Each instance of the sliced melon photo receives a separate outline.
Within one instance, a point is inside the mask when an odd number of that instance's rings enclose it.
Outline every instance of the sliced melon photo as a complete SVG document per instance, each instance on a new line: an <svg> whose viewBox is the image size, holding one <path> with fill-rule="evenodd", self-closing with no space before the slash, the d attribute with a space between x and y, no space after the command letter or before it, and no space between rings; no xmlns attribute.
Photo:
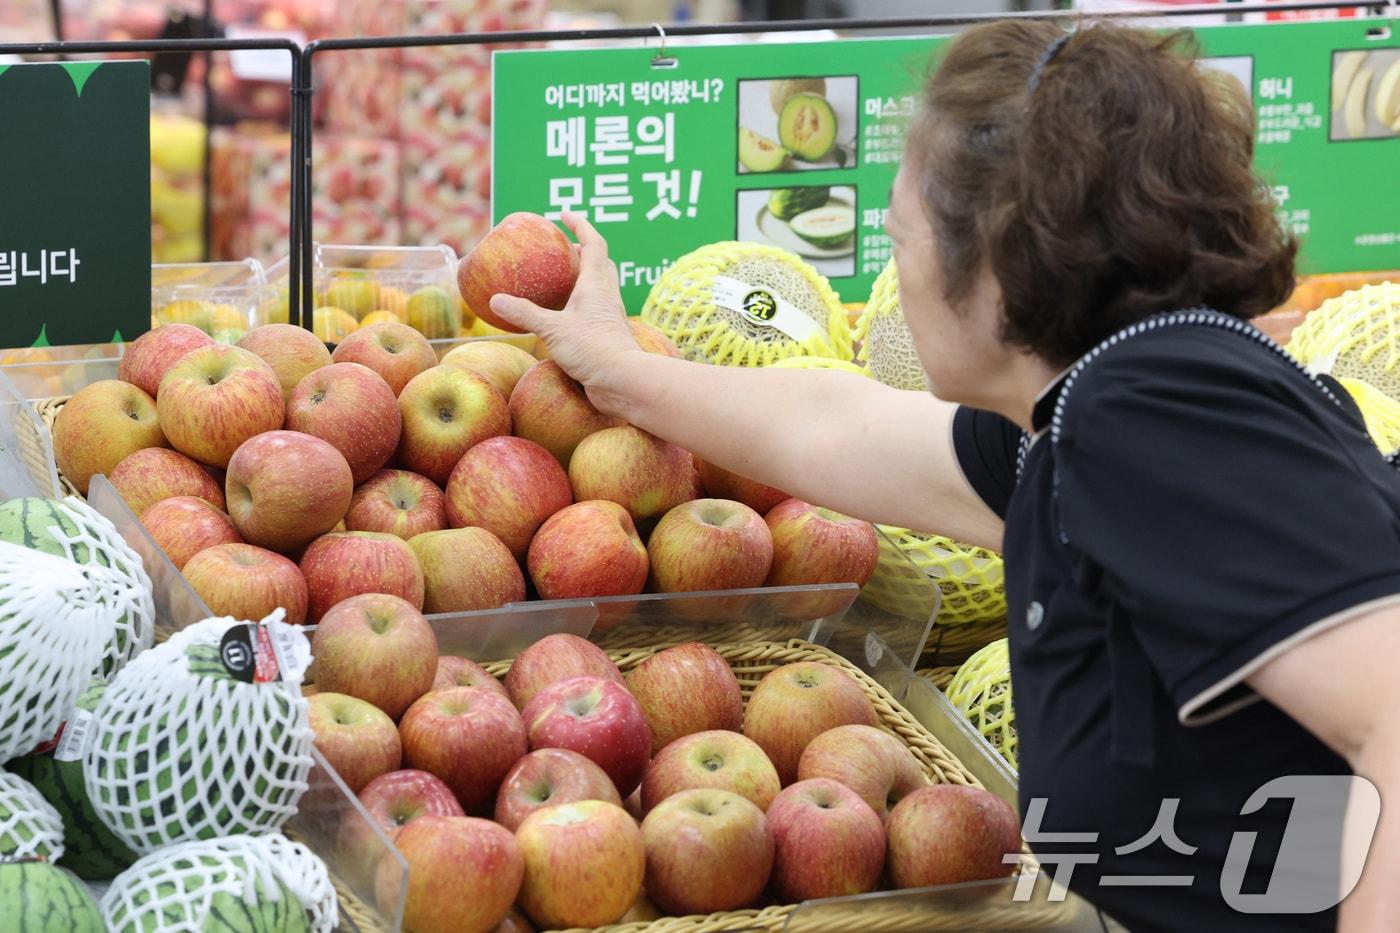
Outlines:
<svg viewBox="0 0 1400 933"><path fill-rule="evenodd" d="M836 113L828 101L823 97L813 94L795 94L786 101L779 116L779 139L782 146L798 158L807 161L819 161L829 155L835 146L838 130Z"/></svg>
<svg viewBox="0 0 1400 933"><path fill-rule="evenodd" d="M830 204L795 215L788 223L792 231L807 242L821 249L835 249L844 245L852 238L855 228L855 212L851 207L841 204Z"/></svg>
<svg viewBox="0 0 1400 933"><path fill-rule="evenodd" d="M776 142L747 128L739 128L738 155L740 163L751 172L764 173L779 171L784 167L789 157L789 152Z"/></svg>
<svg viewBox="0 0 1400 933"><path fill-rule="evenodd" d="M772 190L767 203L768 211L780 220L789 221L800 214L826 205L830 198L830 188L826 186L812 186Z"/></svg>

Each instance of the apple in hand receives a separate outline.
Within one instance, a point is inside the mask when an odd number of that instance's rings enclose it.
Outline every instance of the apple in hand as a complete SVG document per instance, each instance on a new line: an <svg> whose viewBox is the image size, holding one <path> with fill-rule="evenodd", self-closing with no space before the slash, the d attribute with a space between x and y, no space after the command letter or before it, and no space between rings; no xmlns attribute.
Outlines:
<svg viewBox="0 0 1400 933"><path fill-rule="evenodd" d="M307 547L301 558L300 567L307 582L309 593L309 620L316 623L332 606L359 594L388 594L400 597L421 611L424 598L424 577L416 556L406 542L393 535L368 532L334 532L320 536Z"/></svg>
<svg viewBox="0 0 1400 933"><path fill-rule="evenodd" d="M311 331L296 325L276 323L253 328L238 341L236 345L259 356L272 368L277 377L282 390L284 401L289 401L297 385L309 373L331 364L332 358L324 343Z"/></svg>
<svg viewBox="0 0 1400 933"><path fill-rule="evenodd" d="M528 815L515 832L525 860L525 875L518 901L532 919L544 929L605 926L614 923L628 911L642 891L646 862L642 833L633 819L616 804L598 800L586 800L546 806Z"/></svg>
<svg viewBox="0 0 1400 933"><path fill-rule="evenodd" d="M162 379L156 405L160 424L171 446L201 463L220 468L226 468L234 452L245 441L261 433L278 430L284 425L285 407L280 384L272 368L257 355L235 346L212 344L191 351L167 371Z"/></svg>
<svg viewBox="0 0 1400 933"><path fill-rule="evenodd" d="M630 515L618 504L605 500L591 500L570 505L558 511L542 524L530 543L527 554L527 568L541 599L575 599L639 594L645 589L649 568L647 553Z"/></svg>
<svg viewBox="0 0 1400 933"><path fill-rule="evenodd" d="M508 215L492 228L460 262L457 270L458 288L465 303L475 316L498 329L514 333L524 332L491 310L490 300L496 293L527 299L542 308L561 310L569 299L579 274L579 259L569 239L555 224L538 214L517 212Z"/></svg>
<svg viewBox="0 0 1400 933"><path fill-rule="evenodd" d="M914 791L899 802L891 812L886 828L888 835L888 867L893 886L900 889L1000 878L1010 874L1014 866L1003 861L1003 856L1019 854L1022 846L1019 822L1013 809L997 795L975 787L937 783Z"/></svg>
<svg viewBox="0 0 1400 933"><path fill-rule="evenodd" d="M140 521L152 538L178 570L183 570L190 559L201 551L219 544L243 542L227 515L202 498L191 496L175 496L155 503L140 514Z"/></svg>
<svg viewBox="0 0 1400 933"><path fill-rule="evenodd" d="M179 452L163 447L148 447L129 454L113 468L108 478L134 514L140 516L152 505L162 500L178 496L194 496L204 499L220 510L225 509L225 498L221 485L199 464Z"/></svg>
<svg viewBox="0 0 1400 933"><path fill-rule="evenodd" d="M641 825L646 854L647 896L666 914L687 915L742 909L758 900L769 880L774 860L774 842L761 809L740 795L717 789L693 789L674 794L649 812Z"/></svg>
<svg viewBox="0 0 1400 933"><path fill-rule="evenodd" d="M742 502L761 515L765 515L780 503L790 498L785 492L729 471L697 458L697 468L701 483L708 497Z"/></svg>
<svg viewBox="0 0 1400 933"><path fill-rule="evenodd" d="M578 444L586 437L600 430L625 424L622 419L602 414L590 402L582 385L570 377L553 361L545 361L536 364L519 379L509 397L509 408L515 435L536 442L551 452L563 467L567 468Z"/></svg>
<svg viewBox="0 0 1400 933"><path fill-rule="evenodd" d="M134 385L153 398L157 395L160 381L165 372L191 350L215 343L210 336L198 328L188 324L173 323L162 326L141 335L126 348L118 363L117 375L118 379Z"/></svg>
<svg viewBox="0 0 1400 933"><path fill-rule="evenodd" d="M408 891L404 900L403 929L441 933L489 933L507 916L520 890L525 867L519 844L507 830L487 820L468 817L423 816L401 829L393 843L408 864ZM381 910L390 916L402 896L403 872L395 859L381 861L375 883L376 898Z"/></svg>
<svg viewBox="0 0 1400 933"><path fill-rule="evenodd" d="M766 674L751 694L744 716L743 733L762 747L774 765L784 786L796 780L799 760L807 745L820 734L836 727L850 724L877 725L878 718L870 701L858 683L839 668L819 662L796 662L782 666Z"/></svg>
<svg viewBox="0 0 1400 933"><path fill-rule="evenodd" d="M406 765L435 774L451 788L468 814L487 813L493 806L499 786L509 770L528 750L526 730L519 713L507 698L491 690L466 687L430 691L419 698L404 714L399 726Z"/></svg>
<svg viewBox="0 0 1400 933"><path fill-rule="evenodd" d="M382 468L394 454L400 438L401 416L396 396L389 385L373 371L357 363L341 362L314 370L299 383L287 404L286 428L320 438L338 450L349 465L355 486L362 483Z"/></svg>
<svg viewBox="0 0 1400 933"><path fill-rule="evenodd" d="M502 340L473 340L455 347L443 356L441 362L445 365L454 365L472 372L486 379L503 397L508 399L516 384L523 375L538 362L531 354L520 348Z"/></svg>
<svg viewBox="0 0 1400 933"><path fill-rule="evenodd" d="M296 564L280 554L246 543L223 543L201 550L188 560L182 569L185 578L215 616L229 616L239 620L260 621L279 607L285 610L285 621L289 624L302 624L306 619L308 599L306 583Z"/></svg>
<svg viewBox="0 0 1400 933"><path fill-rule="evenodd" d="M877 889L885 861L886 834L880 817L852 790L831 779L802 780L781 791L765 814L775 845L775 860L772 878L778 897L787 904L813 899L861 894Z"/></svg>
<svg viewBox="0 0 1400 933"><path fill-rule="evenodd" d="M492 533L482 528L453 528L419 534L408 542L421 566L425 583L424 610L429 613L459 612L500 608L505 604L524 600L526 594L523 574L511 553Z"/></svg>
<svg viewBox="0 0 1400 933"><path fill-rule="evenodd" d="M150 396L134 385L118 380L100 380L79 390L60 409L54 424L52 441L57 468L83 495L87 495L90 478L96 474L111 475L115 467L134 452L150 447L165 447L168 443L157 415L157 405Z"/></svg>
<svg viewBox="0 0 1400 933"><path fill-rule="evenodd" d="M568 476L578 500L606 499L622 505L636 521L659 517L678 505L697 498L699 491L693 456L682 447L660 439L631 425L625 425L598 431L584 438L578 445L569 463Z"/></svg>
<svg viewBox="0 0 1400 933"><path fill-rule="evenodd" d="M387 533L408 540L419 534L447 528L443 493L430 479L408 471L390 469L377 472L355 490L344 521L348 530Z"/></svg>
<svg viewBox="0 0 1400 933"><path fill-rule="evenodd" d="M405 386L398 399L403 425L397 456L401 465L430 479L441 486L446 484L457 462L468 449L487 438L511 434L511 417L505 400L485 379L454 366L438 365L423 371Z"/></svg>
<svg viewBox="0 0 1400 933"><path fill-rule="evenodd" d="M378 708L362 700L340 693L319 691L308 697L310 724L315 734L315 746L356 795L373 779L399 768L401 761L400 737L393 721Z"/></svg>
<svg viewBox="0 0 1400 933"><path fill-rule="evenodd" d="M319 689L351 695L377 706L396 721L413 702L432 689L437 668L438 646L435 634L418 609L401 598L389 594L367 593L341 601L324 614L311 639L315 680Z"/></svg>
<svg viewBox="0 0 1400 933"><path fill-rule="evenodd" d="M435 678L431 689L435 690L452 687L476 687L495 691L508 698L510 697L502 683L479 665L465 657L453 656L439 656Z"/></svg>
<svg viewBox="0 0 1400 933"><path fill-rule="evenodd" d="M773 563L765 584L770 587L845 583L865 584L874 572L879 558L879 542L873 525L790 497L764 516L773 538Z"/></svg>
<svg viewBox="0 0 1400 933"><path fill-rule="evenodd" d="M415 375L437 364L437 358L428 339L406 323L385 322L358 329L338 343L332 357L335 363L349 362L363 365L377 373L387 383L395 398Z"/></svg>
<svg viewBox="0 0 1400 933"><path fill-rule="evenodd" d="M615 664L602 649L585 639L572 634L558 633L543 638L524 649L516 658L504 679L505 686L514 704L521 709L537 694L547 687L564 680L581 675L595 676L621 684L625 684L623 676Z"/></svg>
<svg viewBox="0 0 1400 933"><path fill-rule="evenodd" d="M486 439L467 450L452 471L445 490L447 520L452 527L479 527L491 532L505 544L517 561L523 559L537 529L550 517L574 502L568 477L553 456L544 447L523 438L503 436Z"/></svg>
<svg viewBox="0 0 1400 933"><path fill-rule="evenodd" d="M699 499L682 503L666 513L653 531L648 543L652 579L659 592L689 592L761 587L772 565L772 535L760 515L740 503L716 499Z"/></svg>
<svg viewBox="0 0 1400 933"><path fill-rule="evenodd" d="M612 779L621 798L630 795L639 785L650 758L651 738L640 706L621 683L590 676L580 676L559 682L538 693L522 710L521 715L527 727L531 749L564 748L580 753L594 762Z"/></svg>
<svg viewBox="0 0 1400 933"><path fill-rule="evenodd" d="M585 800L601 800L621 807L622 801L613 782L603 770L583 755L563 748L543 748L529 753L517 761L500 784L496 800L494 817L497 822L514 832L530 813L544 807Z"/></svg>
<svg viewBox="0 0 1400 933"><path fill-rule="evenodd" d="M256 435L240 445L228 462L225 493L230 517L244 540L272 550L292 552L335 527L346 514L353 492L352 473L338 449L320 438L294 431L275 430Z"/></svg>
<svg viewBox="0 0 1400 933"><path fill-rule="evenodd" d="M929 784L924 771L910 749L894 736L878 728L865 725L844 725L825 731L811 740L800 756L797 773L799 782L822 778L835 780L854 791L884 820L888 819L889 810L907 795Z"/></svg>
<svg viewBox="0 0 1400 933"><path fill-rule="evenodd" d="M642 661L626 675L626 685L641 705L653 737L653 755L680 737L717 729L737 732L742 728L743 699L740 685L729 664L712 648L697 641L665 649Z"/></svg>
<svg viewBox="0 0 1400 933"><path fill-rule="evenodd" d="M721 789L738 794L765 811L781 789L777 772L761 748L737 732L714 730L687 735L667 745L648 765L641 787L643 813L649 812L665 799L681 791L699 788Z"/></svg>

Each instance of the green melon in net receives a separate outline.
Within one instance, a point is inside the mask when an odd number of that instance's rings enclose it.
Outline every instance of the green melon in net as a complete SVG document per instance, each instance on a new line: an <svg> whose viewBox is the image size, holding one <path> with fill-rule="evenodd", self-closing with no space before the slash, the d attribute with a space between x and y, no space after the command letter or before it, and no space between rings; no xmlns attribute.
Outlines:
<svg viewBox="0 0 1400 933"><path fill-rule="evenodd" d="M859 344L857 358L877 381L895 388L913 391L924 391L928 388L923 367L919 359L898 298L898 285L894 262L891 260L874 284L869 300L856 325L855 337Z"/></svg>
<svg viewBox="0 0 1400 933"><path fill-rule="evenodd" d="M1016 753L1017 738L1012 703L1008 639L1001 638L979 649L960 667L945 691L950 703L968 717L974 726L1007 761L1014 768L1017 762Z"/></svg>
<svg viewBox="0 0 1400 933"><path fill-rule="evenodd" d="M60 815L44 798L39 790L16 774L0 771L0 861L20 860L38 858L55 862L63 853L63 824Z"/></svg>
<svg viewBox="0 0 1400 933"><path fill-rule="evenodd" d="M10 933L104 933L105 928L100 910L85 886L69 872L58 866L42 861L0 862L0 924Z"/></svg>
<svg viewBox="0 0 1400 933"><path fill-rule="evenodd" d="M774 246L739 242L723 242L705 246L681 258L661 275L648 297L640 317L670 338L687 359L723 365L764 366L788 357L815 356L846 360L852 359L851 335L845 309L827 280L798 256Z"/></svg>
<svg viewBox="0 0 1400 933"><path fill-rule="evenodd" d="M1369 434L1382 454L1389 455L1400 449L1400 402L1361 380L1342 377L1337 380L1347 391L1361 412Z"/></svg>
<svg viewBox="0 0 1400 933"><path fill-rule="evenodd" d="M1353 290L1328 300L1306 316L1292 334L1286 349L1294 357L1314 371L1363 381L1396 400L1400 400L1400 282L1383 282Z"/></svg>

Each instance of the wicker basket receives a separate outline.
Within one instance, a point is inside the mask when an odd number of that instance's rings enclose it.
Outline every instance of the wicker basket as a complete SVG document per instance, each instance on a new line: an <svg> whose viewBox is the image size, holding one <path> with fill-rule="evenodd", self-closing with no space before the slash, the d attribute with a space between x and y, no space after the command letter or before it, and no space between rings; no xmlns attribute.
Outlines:
<svg viewBox="0 0 1400 933"><path fill-rule="evenodd" d="M38 433L32 430L32 423L24 419L17 419L16 426L19 435L20 457L26 467L34 477L46 476L49 468L48 461L52 450L47 450ZM38 418L48 432L51 446L54 425L59 411L71 395L37 400L31 403ZM58 471L59 491L60 496L79 495L78 491L62 473Z"/></svg>
<svg viewBox="0 0 1400 933"><path fill-rule="evenodd" d="M942 691L946 691L946 689L958 671L960 666L952 665L921 668L915 672L919 675L927 679L937 688Z"/></svg>
<svg viewBox="0 0 1400 933"><path fill-rule="evenodd" d="M934 625L919 661L920 668L930 668L961 664L977 651L994 641L1007 636L1007 625L1005 617L961 625Z"/></svg>

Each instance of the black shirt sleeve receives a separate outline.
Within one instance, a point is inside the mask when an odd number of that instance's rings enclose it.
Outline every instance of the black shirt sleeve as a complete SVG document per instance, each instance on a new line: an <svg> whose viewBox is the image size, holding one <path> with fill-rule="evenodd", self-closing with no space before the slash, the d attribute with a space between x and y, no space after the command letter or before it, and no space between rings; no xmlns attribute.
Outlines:
<svg viewBox="0 0 1400 933"><path fill-rule="evenodd" d="M1056 476L1055 508L1063 537L1102 571L1099 587L1117 602L1185 723L1208 721L1258 698L1243 684L1248 675L1290 645L1400 593L1400 483L1368 438L1352 405L1335 403L1285 361L1191 345L1145 353L1129 341L1092 363L1064 401L1061 429L1054 445Z"/></svg>
<svg viewBox="0 0 1400 933"><path fill-rule="evenodd" d="M988 411L961 406L955 411L952 426L952 439L955 456L965 476L978 496L999 516L1005 518L1008 504L1017 481L1017 459L1023 432L1010 420Z"/></svg>

